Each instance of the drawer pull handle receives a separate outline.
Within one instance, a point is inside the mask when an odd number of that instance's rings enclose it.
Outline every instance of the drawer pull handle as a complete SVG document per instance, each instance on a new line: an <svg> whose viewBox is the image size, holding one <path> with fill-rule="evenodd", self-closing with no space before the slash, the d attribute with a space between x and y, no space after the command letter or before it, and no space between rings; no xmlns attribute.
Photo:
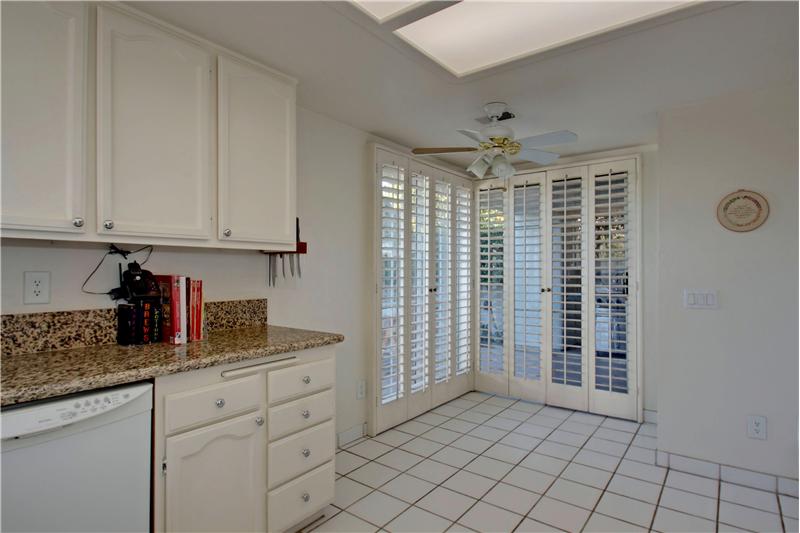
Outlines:
<svg viewBox="0 0 800 533"><path fill-rule="evenodd" d="M308 458L311 454L311 453L310 449L306 448L304 448L301 453L306 458Z"/></svg>
<svg viewBox="0 0 800 533"><path fill-rule="evenodd" d="M311 377L307 375L302 378L303 383L308 384L310 384L311 380Z"/></svg>
<svg viewBox="0 0 800 533"><path fill-rule="evenodd" d="M311 415L310 411L306 409L301 412L302 417L306 419L308 419Z"/></svg>
<svg viewBox="0 0 800 533"><path fill-rule="evenodd" d="M311 498L309 493L308 492L304 492L301 497L304 502L309 502Z"/></svg>
<svg viewBox="0 0 800 533"><path fill-rule="evenodd" d="M222 398L215 400L215 405L219 408L223 408L225 405L225 400Z"/></svg>
<svg viewBox="0 0 800 533"><path fill-rule="evenodd" d="M262 426L264 423L264 418L260 416L256 417L255 421L258 426Z"/></svg>

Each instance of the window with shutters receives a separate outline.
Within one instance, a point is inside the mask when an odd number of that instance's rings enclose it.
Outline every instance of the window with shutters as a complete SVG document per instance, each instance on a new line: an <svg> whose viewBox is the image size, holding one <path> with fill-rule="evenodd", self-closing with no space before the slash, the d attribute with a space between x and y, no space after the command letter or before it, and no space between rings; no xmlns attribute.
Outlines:
<svg viewBox="0 0 800 533"><path fill-rule="evenodd" d="M380 307L379 352L375 372L380 392L374 427L385 429L472 390L473 298L473 187L469 180L388 150L376 149L376 200L380 207L375 220L381 229L376 244L376 267Z"/></svg>
<svg viewBox="0 0 800 533"><path fill-rule="evenodd" d="M380 291L381 313L381 402L386 403L402 398L404 393L404 307L405 296L404 289L405 273L404 256L405 202L405 181L404 170L398 167L383 164L380 169L381 237L380 247L381 261Z"/></svg>
<svg viewBox="0 0 800 533"><path fill-rule="evenodd" d="M637 159L623 160L541 170L477 185L477 258L478 276L477 389L499 394L508 394L559 406L632 419L639 417L638 396L637 300L638 250Z"/></svg>
<svg viewBox="0 0 800 533"><path fill-rule="evenodd" d="M479 221L479 368L482 373L498 374L505 372L504 355L504 334L505 330L504 319L504 283L505 189L495 188L478 191Z"/></svg>

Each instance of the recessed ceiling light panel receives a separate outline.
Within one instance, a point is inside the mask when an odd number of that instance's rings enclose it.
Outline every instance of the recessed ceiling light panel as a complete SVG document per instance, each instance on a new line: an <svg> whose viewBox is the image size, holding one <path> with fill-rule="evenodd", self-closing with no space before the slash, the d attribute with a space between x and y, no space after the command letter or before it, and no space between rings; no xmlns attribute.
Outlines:
<svg viewBox="0 0 800 533"><path fill-rule="evenodd" d="M460 77L514 60L656 16L690 4L686 1L647 1L585 2L558 1L544 2L516 2L473 0L466 0L398 29L395 33L455 75Z"/></svg>
<svg viewBox="0 0 800 533"><path fill-rule="evenodd" d="M413 1L390 1L368 0L352 0L352 3L376 20L377 22L382 23L398 15L407 11L421 2L417 0Z"/></svg>

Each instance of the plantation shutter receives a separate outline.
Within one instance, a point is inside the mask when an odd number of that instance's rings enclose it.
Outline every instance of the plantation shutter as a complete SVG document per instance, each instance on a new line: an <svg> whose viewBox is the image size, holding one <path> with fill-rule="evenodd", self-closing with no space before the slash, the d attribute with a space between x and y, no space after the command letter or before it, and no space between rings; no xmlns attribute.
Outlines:
<svg viewBox="0 0 800 533"><path fill-rule="evenodd" d="M523 183L513 186L514 318L514 377L540 381L543 367L544 307L544 297L543 278L544 256L543 222L544 212L544 183Z"/></svg>
<svg viewBox="0 0 800 533"><path fill-rule="evenodd" d="M411 178L410 235L409 288L409 332L410 382L412 394L425 390L428 386L428 335L429 321L428 308L430 241L430 206L430 177L414 171Z"/></svg>
<svg viewBox="0 0 800 533"><path fill-rule="evenodd" d="M455 256L454 260L455 298L455 346L456 376L470 372L472 353L471 348L472 286L472 188L461 186L455 186Z"/></svg>
<svg viewBox="0 0 800 533"><path fill-rule="evenodd" d="M478 194L479 242L479 372L491 374L501 374L505 372L504 355L504 286L505 188L481 189Z"/></svg>
<svg viewBox="0 0 800 533"><path fill-rule="evenodd" d="M632 178L634 167L628 162L608 164L591 166L593 206L592 236L594 252L593 260L594 386L596 390L627 394L630 387L631 355L635 350L634 340L635 298L632 298L632 278L635 266L634 192L635 182Z"/></svg>
<svg viewBox="0 0 800 533"><path fill-rule="evenodd" d="M380 401L384 404L400 399L404 396L404 367L405 269L404 265L405 231L405 177L403 168L383 163L380 168L380 184L381 232L380 247L381 261L380 282L381 342Z"/></svg>
<svg viewBox="0 0 800 533"><path fill-rule="evenodd" d="M452 184L442 181L437 181L435 186L434 213L434 221L436 240L436 257L433 265L435 285L433 296L433 307L434 311L433 326L434 378L436 383L440 383L448 379L451 375L451 355L453 346L452 329L452 319L453 297L451 284L452 278L452 233L454 220L452 216Z"/></svg>

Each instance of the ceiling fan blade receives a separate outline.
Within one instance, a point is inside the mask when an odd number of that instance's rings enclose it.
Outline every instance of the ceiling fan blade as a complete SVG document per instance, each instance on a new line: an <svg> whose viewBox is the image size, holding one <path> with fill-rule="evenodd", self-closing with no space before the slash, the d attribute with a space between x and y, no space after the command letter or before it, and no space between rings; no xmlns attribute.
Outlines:
<svg viewBox="0 0 800 533"><path fill-rule="evenodd" d="M575 133L567 130L562 130L538 135L532 136L517 140L524 149L529 148L533 148L541 146L546 146L563 144L576 141L578 137Z"/></svg>
<svg viewBox="0 0 800 533"><path fill-rule="evenodd" d="M559 154L535 149L523 149L517 154L521 159L531 161L542 165L546 165L552 163L560 157Z"/></svg>
<svg viewBox="0 0 800 533"><path fill-rule="evenodd" d="M474 152L480 149L476 147L429 147L427 148L416 148L412 149L412 153L418 155L431 155L449 153L470 152Z"/></svg>
<svg viewBox="0 0 800 533"><path fill-rule="evenodd" d="M485 140L479 131L459 129L458 132L467 137L478 143L482 142Z"/></svg>

